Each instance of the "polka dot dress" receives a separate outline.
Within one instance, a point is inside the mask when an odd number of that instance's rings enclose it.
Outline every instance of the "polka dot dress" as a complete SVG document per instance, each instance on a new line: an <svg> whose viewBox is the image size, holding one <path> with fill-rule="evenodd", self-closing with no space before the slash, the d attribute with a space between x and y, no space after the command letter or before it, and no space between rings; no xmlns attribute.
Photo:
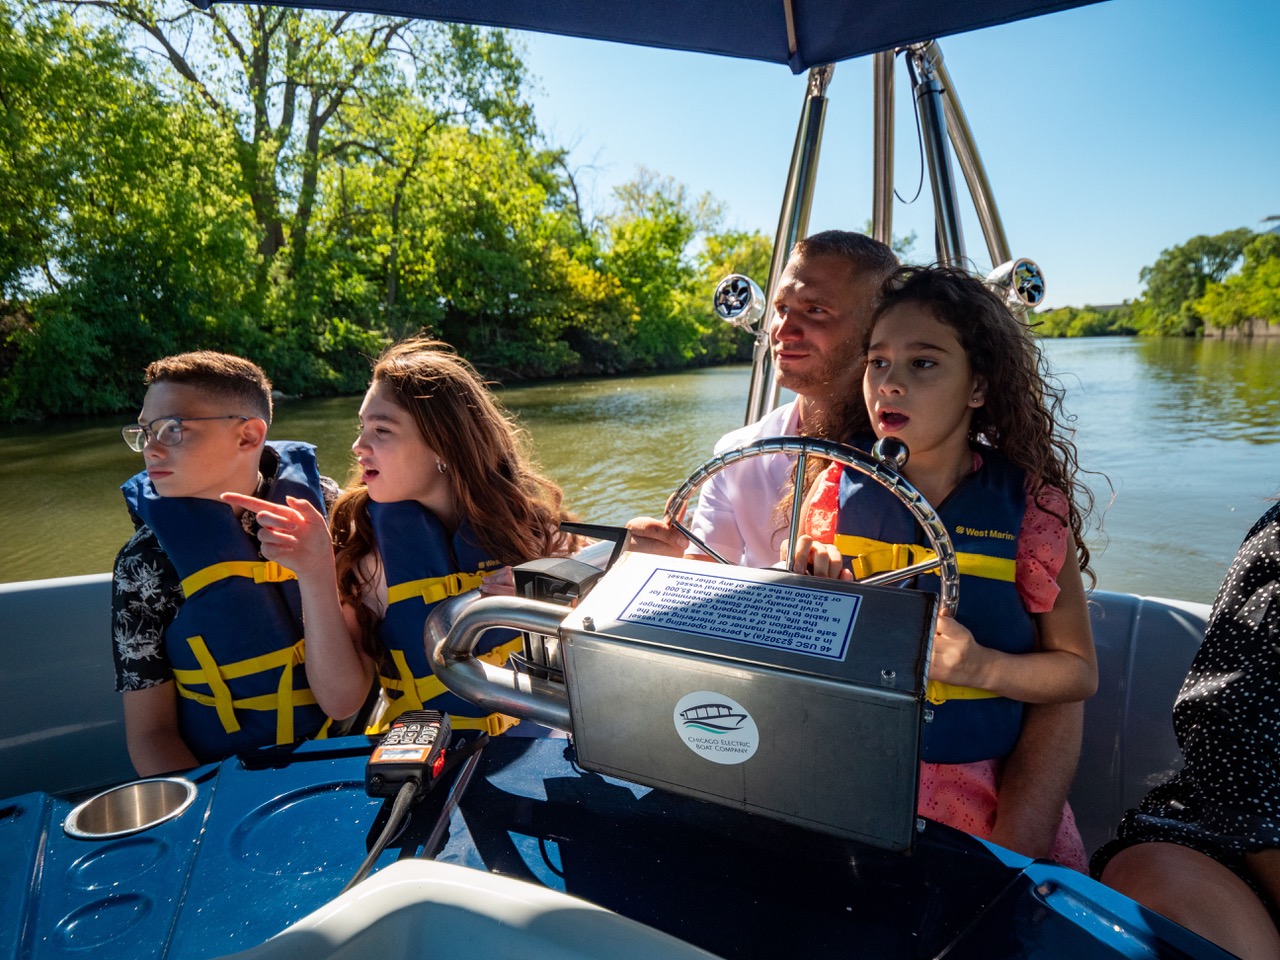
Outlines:
<svg viewBox="0 0 1280 960"><path fill-rule="evenodd" d="M1247 853L1280 846L1280 504L1276 504L1252 528L1231 566L1213 607L1204 638L1174 706L1174 727L1186 764L1174 778L1154 790L1120 822L1118 837L1095 854L1091 867L1096 876L1117 852L1136 843L1161 841L1181 844L1211 856L1251 882L1242 857Z"/></svg>

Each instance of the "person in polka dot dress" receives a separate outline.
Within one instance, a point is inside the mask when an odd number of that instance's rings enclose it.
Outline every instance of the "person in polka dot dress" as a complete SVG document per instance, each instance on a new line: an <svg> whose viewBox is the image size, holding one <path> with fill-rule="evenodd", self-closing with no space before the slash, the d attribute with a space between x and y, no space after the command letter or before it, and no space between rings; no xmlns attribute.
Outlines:
<svg viewBox="0 0 1280 960"><path fill-rule="evenodd" d="M1152 790L1120 823L1116 838L1096 852L1090 868L1103 882L1244 958L1280 958L1280 803L1280 506L1278 502L1251 528L1217 595L1202 643L1175 702L1172 720L1186 764L1172 779Z"/></svg>

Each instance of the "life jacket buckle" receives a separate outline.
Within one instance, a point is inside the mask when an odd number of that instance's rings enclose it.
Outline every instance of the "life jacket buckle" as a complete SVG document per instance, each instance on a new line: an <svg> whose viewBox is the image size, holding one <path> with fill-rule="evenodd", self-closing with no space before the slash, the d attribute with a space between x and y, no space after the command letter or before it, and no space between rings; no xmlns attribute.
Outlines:
<svg viewBox="0 0 1280 960"><path fill-rule="evenodd" d="M256 564L253 568L253 574L254 582L258 584L265 583L277 583L295 579L297 574L273 560L267 560L260 564Z"/></svg>
<svg viewBox="0 0 1280 960"><path fill-rule="evenodd" d="M504 714L496 713L487 716L483 718L486 724L486 730L491 737L496 737L501 735L513 727L519 724L519 719Z"/></svg>

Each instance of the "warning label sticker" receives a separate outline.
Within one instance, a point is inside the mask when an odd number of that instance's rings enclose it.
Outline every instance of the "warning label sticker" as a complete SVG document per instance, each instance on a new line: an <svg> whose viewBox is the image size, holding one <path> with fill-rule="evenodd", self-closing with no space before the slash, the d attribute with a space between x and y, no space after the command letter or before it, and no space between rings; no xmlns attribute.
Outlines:
<svg viewBox="0 0 1280 960"><path fill-rule="evenodd" d="M790 584L770 583L668 569L655 569L616 619L620 620L835 660L844 659L862 598L849 594L810 589Z"/></svg>

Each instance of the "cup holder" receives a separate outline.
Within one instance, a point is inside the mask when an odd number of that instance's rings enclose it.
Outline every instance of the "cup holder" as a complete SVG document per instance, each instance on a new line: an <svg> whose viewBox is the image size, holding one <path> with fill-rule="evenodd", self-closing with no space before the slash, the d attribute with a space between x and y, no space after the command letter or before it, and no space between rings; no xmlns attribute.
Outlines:
<svg viewBox="0 0 1280 960"><path fill-rule="evenodd" d="M92 840L108 839L140 832L179 816L194 802L197 791L195 783L183 778L155 778L137 781L112 788L96 795L76 806L63 821L64 832L71 837Z"/></svg>

